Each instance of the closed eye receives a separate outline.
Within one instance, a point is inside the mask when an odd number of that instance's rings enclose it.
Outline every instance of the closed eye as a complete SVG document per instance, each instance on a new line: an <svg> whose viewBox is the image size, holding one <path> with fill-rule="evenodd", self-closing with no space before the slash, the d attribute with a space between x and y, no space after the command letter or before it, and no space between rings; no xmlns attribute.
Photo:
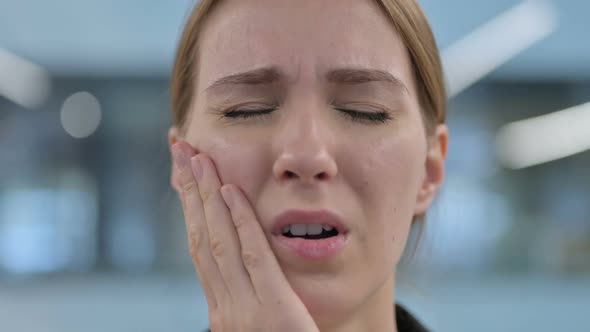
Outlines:
<svg viewBox="0 0 590 332"><path fill-rule="evenodd" d="M343 115L356 122L383 123L385 123L393 118L391 116L387 111L370 112L366 112L349 109L337 108L336 110L340 111ZM266 108L268 109L244 110L238 110L230 111L223 113L223 117L232 118L244 118L244 119L263 116L268 116L277 109L275 108Z"/></svg>
<svg viewBox="0 0 590 332"><path fill-rule="evenodd" d="M248 118L265 115L268 115L273 112L277 108L271 108L267 109L250 110L246 111L242 110L237 110L226 112L222 115L225 117L232 118Z"/></svg>
<svg viewBox="0 0 590 332"><path fill-rule="evenodd" d="M338 108L337 110L341 111L345 115L350 118L354 121L361 122L381 123L385 123L393 118L391 116L387 111L370 112L366 112L349 109Z"/></svg>

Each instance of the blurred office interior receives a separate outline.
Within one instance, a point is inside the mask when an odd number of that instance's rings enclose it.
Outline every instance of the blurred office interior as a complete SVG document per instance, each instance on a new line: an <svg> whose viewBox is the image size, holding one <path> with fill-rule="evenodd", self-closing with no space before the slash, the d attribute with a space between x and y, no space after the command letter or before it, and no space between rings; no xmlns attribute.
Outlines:
<svg viewBox="0 0 590 332"><path fill-rule="evenodd" d="M181 207L169 184L170 161L167 145L167 130L170 125L168 86L175 47L192 1L123 1L0 1L0 331L197 331L207 325L206 305L188 254ZM436 331L561 331L590 329L590 151L590 2L585 0L519 1L422 0L443 54L450 95L448 119L451 138L445 186L428 216L426 230L413 257L405 257L397 297Z"/></svg>

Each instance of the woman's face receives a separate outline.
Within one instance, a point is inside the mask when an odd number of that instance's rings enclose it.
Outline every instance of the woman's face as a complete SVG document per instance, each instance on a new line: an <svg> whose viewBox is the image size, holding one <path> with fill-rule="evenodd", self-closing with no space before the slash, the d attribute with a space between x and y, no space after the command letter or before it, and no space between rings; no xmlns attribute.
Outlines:
<svg viewBox="0 0 590 332"><path fill-rule="evenodd" d="M215 163L221 182L236 184L245 193L269 239L272 219L287 209L329 209L341 215L349 229L347 245L338 256L318 264L296 256L271 242L271 246L288 280L310 311L317 315L347 312L364 303L381 290L391 290L388 284L404 248L413 216L426 210L437 186L442 180L444 157L429 151L408 52L392 24L374 1L341 0L327 1L292 1L259 0L255 1L224 1L212 13L200 33L197 83L185 138L198 152L206 153ZM270 113L244 118L223 117L223 111L253 112L275 110ZM353 119L343 109L376 114L385 112L385 117Z"/></svg>

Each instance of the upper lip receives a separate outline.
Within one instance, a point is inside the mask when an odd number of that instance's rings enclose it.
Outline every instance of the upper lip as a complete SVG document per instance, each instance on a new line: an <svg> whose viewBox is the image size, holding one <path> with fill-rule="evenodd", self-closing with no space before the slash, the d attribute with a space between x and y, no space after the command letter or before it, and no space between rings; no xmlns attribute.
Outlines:
<svg viewBox="0 0 590 332"><path fill-rule="evenodd" d="M348 228L344 224L341 218L335 213L326 209L313 211L309 210L299 210L291 209L280 214L273 219L271 231L272 234L277 235L282 234L282 230L287 226L295 224L319 224L332 226L341 234L348 232Z"/></svg>

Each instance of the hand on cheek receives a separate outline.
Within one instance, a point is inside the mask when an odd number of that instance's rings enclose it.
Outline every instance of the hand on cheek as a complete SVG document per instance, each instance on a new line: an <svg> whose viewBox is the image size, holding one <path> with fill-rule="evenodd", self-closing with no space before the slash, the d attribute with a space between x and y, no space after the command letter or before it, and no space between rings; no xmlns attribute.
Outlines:
<svg viewBox="0 0 590 332"><path fill-rule="evenodd" d="M212 331L287 331L319 331L304 305L295 293L286 279L274 255L251 206L241 190L234 185L228 184L222 185L212 160L202 153L197 155L188 143L180 141L172 147L178 189L180 194L188 237L190 253L205 294L209 308L209 317Z"/></svg>

